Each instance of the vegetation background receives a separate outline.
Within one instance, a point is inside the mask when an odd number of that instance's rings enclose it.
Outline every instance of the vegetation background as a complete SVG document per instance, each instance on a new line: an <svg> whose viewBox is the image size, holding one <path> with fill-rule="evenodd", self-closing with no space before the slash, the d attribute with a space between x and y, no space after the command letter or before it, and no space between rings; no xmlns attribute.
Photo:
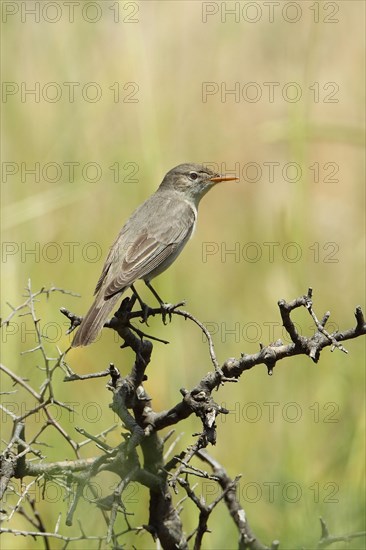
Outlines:
<svg viewBox="0 0 366 550"><path fill-rule="evenodd" d="M284 338L276 300L294 298L313 286L315 309L320 317L330 308L332 327L353 327L355 305L365 306L364 106L365 60L364 39L365 3L357 1L315 2L216 2L148 1L134 2L92 2L75 7L73 23L65 2L52 3L39 19L21 10L34 8L35 2L7 2L19 11L3 18L2 79L15 93L3 96L2 259L2 315L10 311L5 302L17 305L29 277L34 290L53 285L81 293L80 299L56 295L37 304L50 355L69 346L61 305L81 314L87 309L108 248L128 215L154 191L167 170L182 162L216 163L222 172L237 171L241 182L221 184L202 202L195 236L174 266L156 280L155 288L170 303L186 298L188 310L211 327L219 360L257 351L260 344ZM347 343L348 355L325 350L316 366L306 356L281 362L271 378L264 367L248 372L238 384L222 387L215 398L232 412L218 420L218 445L208 450L225 466L232 477L241 472L240 497L255 532L265 542L278 538L283 549L314 545L320 532L318 516L323 516L335 535L364 529L365 506L364 497L365 400L364 340L360 338ZM165 327L158 318L151 321L150 332L171 342L169 346L155 344L147 385L155 410L166 409L180 400L179 387L191 388L211 367L207 346L196 326L177 318ZM63 385L61 371L57 389L60 400L74 403L76 417L64 414L59 420L77 441L76 425L97 434L115 421L104 379ZM22 376L40 384L39 356L19 354L35 344L30 319L25 317L3 333L2 362ZM129 351L120 350L114 336L106 330L99 342L87 348L74 350L66 356L72 368L81 374L105 369L111 361L126 374L133 358ZM237 533L225 510L218 506L211 519L212 534L205 536L205 549L237 548ZM147 522L147 491L133 485L125 503L135 526ZM66 503L57 491L44 501L36 495L44 522L51 531L61 510L65 519ZM78 510L85 531L94 535L104 531L98 510L86 502ZM48 430L46 452L50 460L74 458L54 431ZM175 451L185 448L201 425L193 416L178 427L177 433L184 431ZM126 536L127 547L152 548L154 543L148 533ZM182 516L187 533L194 529L198 517L193 507L185 502ZM314 331L310 318L300 312L296 319L303 334ZM197 488L209 500L215 497L215 487L207 481ZM22 548L42 548L42 540L21 539ZM5 535L2 548L19 548L19 539ZM4 415L2 436L6 441L13 423ZM120 443L119 428L107 436L111 446ZM106 478L100 494L109 494L114 478ZM75 101L70 101L67 82L75 82ZM40 177L24 172L40 162ZM20 93L40 86L40 97ZM71 535L79 529L61 524L60 530ZM225 15L225 8L240 5L236 15ZM28 530L27 521L18 517L16 527ZM203 97L203 89L208 81L214 94ZM99 450L87 446L85 456L97 455ZM351 542L352 549L363 548L363 539ZM29 407L18 396L12 406ZM103 91L98 101L92 101L96 89ZM67 167L77 162L73 179ZM12 389L8 379L3 381L4 390ZM269 163L274 163L274 176L270 178ZM12 402L12 395L4 395L3 402ZM142 284L141 293L151 301ZM268 83L274 83L272 99ZM240 94L225 93L236 88Z"/></svg>

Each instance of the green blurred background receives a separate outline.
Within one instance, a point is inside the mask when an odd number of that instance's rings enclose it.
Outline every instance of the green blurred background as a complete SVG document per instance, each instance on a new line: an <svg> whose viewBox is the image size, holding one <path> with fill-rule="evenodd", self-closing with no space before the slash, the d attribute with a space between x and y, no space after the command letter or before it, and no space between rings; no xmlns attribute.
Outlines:
<svg viewBox="0 0 366 550"><path fill-rule="evenodd" d="M219 170L240 174L240 182L221 184L203 200L195 236L172 268L156 280L154 287L169 303L187 299L187 309L211 328L219 361L257 351L260 344L284 338L276 303L279 298L293 299L314 287L314 306L319 318L330 308L332 328L346 329L354 325L354 307L364 303L364 65L364 3L358 1L278 3L244 2L152 1L80 3L72 15L64 2L40 3L39 19L27 12L35 2L3 2L2 75L3 82L2 210L2 315L10 311L5 302L18 305L29 277L35 290L53 285L81 293L81 299L58 295L37 304L50 355L68 348L67 325L58 310L62 305L81 315L88 308L109 245L132 210L155 190L167 170L182 162L216 163ZM345 344L350 353L324 351L316 367L306 356L282 361L269 378L264 366L251 370L236 384L227 384L214 397L232 412L218 421L218 444L209 450L227 469L229 475L243 474L239 488L242 502L255 533L265 542L278 538L283 549L313 545L320 533L318 518L323 515L335 535L364 529L364 460L365 426L364 341L360 338ZM151 321L149 332L172 343L168 346L155 343L147 387L156 410L166 409L180 400L179 387L191 388L211 367L207 346L196 326L177 317L165 327L158 318ZM115 421L104 379L63 385L61 372L57 389L59 400L75 403L76 418L61 414L60 423L80 442L74 424L96 435ZM42 381L37 354L20 356L20 352L35 345L29 318L23 317L2 334L4 364L37 385ZM125 374L131 366L132 354L116 345L114 335L107 331L95 345L73 351L66 356L71 367L81 373L103 370L112 361ZM204 549L237 548L237 532L222 504L215 511L208 526L214 531L204 538ZM52 530L59 512L63 513L60 531L72 536L79 528L64 526L67 505L57 494L39 505L47 530ZM133 485L125 503L135 526L147 522L147 491ZM78 508L85 532L98 535L106 530L98 511L86 502ZM52 460L74 458L70 448L49 428L47 456ZM185 431L175 450L184 449L201 424L193 417L178 426L177 433ZM5 536L2 548L42 548L42 541ZM153 548L152 538L147 534L126 536L127 547ZM182 514L187 534L196 526L197 512L186 502ZM312 323L304 311L295 313L302 334L312 334ZM205 481L196 488L209 500L216 497L215 487ZM27 396L4 396L16 406L27 406ZM28 529L30 525L19 517L6 526ZM119 428L107 437L111 446L120 443ZM7 438L13 423L3 417L3 439ZM106 495L115 480L107 477L101 492ZM100 453L91 445L82 451L86 457ZM40 178L25 171L39 163ZM363 539L353 541L349 548L364 548ZM76 82L71 102L67 83ZM30 434L39 427L39 417L29 428ZM214 94L203 96L208 81ZM24 94L39 85L39 95ZM142 295L152 302L143 285L139 285ZM70 163L76 163L74 177L70 177ZM238 11L230 16L224 11L229 7ZM95 90L102 95L93 102Z"/></svg>

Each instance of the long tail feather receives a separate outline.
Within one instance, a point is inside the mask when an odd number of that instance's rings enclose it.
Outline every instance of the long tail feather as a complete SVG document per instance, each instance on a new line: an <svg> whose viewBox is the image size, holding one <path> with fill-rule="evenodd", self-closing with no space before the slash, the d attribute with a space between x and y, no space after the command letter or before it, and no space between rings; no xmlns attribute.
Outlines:
<svg viewBox="0 0 366 550"><path fill-rule="evenodd" d="M122 292L111 297L106 300L103 293L99 292L97 295L93 304L84 318L72 342L71 347L86 346L93 342L97 338L114 307L115 307L118 301L121 297Z"/></svg>

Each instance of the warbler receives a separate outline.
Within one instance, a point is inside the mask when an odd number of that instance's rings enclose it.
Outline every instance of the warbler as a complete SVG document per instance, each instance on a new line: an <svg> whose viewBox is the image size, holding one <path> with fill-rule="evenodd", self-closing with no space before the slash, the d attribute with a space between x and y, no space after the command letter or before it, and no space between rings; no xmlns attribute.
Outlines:
<svg viewBox="0 0 366 550"><path fill-rule="evenodd" d="M141 278L158 298L157 294L151 286L150 281L169 267L181 252L194 231L197 220L197 211L200 200L218 182L236 180L237 178L216 173L202 165L191 163L186 163L175 167L166 174L157 191L135 210L122 228L111 247L95 289L95 300L80 325L72 343L73 347L89 345L97 338L102 328L124 292Z"/></svg>

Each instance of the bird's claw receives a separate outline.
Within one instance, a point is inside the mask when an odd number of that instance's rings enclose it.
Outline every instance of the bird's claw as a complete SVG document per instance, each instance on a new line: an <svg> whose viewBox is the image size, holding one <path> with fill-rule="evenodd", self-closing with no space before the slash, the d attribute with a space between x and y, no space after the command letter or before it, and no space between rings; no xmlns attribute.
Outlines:
<svg viewBox="0 0 366 550"><path fill-rule="evenodd" d="M142 305L141 303L142 313L142 318L140 321L141 324L145 323L147 327L148 326L149 326L148 322L148 318L150 314L151 315L152 310L147 304L143 303Z"/></svg>
<svg viewBox="0 0 366 550"><path fill-rule="evenodd" d="M172 320L172 313L179 307L186 303L183 301L175 304L160 302L160 312L141 301L140 303L142 314L142 318L139 323L144 323L149 327L148 320L149 315L154 316L158 313L160 313L162 317L163 324L166 325L167 323L167 316L170 323Z"/></svg>
<svg viewBox="0 0 366 550"><path fill-rule="evenodd" d="M172 320L172 314L174 310L180 307L185 304L185 301L183 301L176 304L164 303L160 303L161 309L162 319L165 326L167 324L166 320L167 314L169 317L169 322L173 321Z"/></svg>
<svg viewBox="0 0 366 550"><path fill-rule="evenodd" d="M167 323L166 317L169 316L169 322L171 322L172 318L172 312L174 308L174 305L169 303L162 303L160 304L161 308L161 312L163 324L166 325Z"/></svg>

